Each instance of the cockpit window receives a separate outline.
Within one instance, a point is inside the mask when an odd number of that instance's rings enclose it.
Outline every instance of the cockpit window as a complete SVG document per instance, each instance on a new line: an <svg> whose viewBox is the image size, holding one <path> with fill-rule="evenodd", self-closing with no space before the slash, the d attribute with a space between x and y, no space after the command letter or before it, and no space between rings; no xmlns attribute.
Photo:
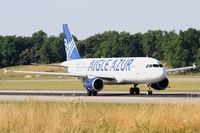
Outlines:
<svg viewBox="0 0 200 133"><path fill-rule="evenodd" d="M163 67L163 65L161 64L149 64L145 67L148 68L153 68L151 67L156 68Z"/></svg>
<svg viewBox="0 0 200 133"><path fill-rule="evenodd" d="M153 67L159 67L159 65L157 64L153 64Z"/></svg>

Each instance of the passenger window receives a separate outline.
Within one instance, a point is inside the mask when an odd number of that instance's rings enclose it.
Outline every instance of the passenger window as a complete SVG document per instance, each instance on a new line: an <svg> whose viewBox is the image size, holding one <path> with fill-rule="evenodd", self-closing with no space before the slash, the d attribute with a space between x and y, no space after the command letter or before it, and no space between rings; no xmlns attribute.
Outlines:
<svg viewBox="0 0 200 133"><path fill-rule="evenodd" d="M147 69L149 67L149 63L146 67Z"/></svg>
<svg viewBox="0 0 200 133"><path fill-rule="evenodd" d="M154 67L151 65L153 64L149 65L149 68Z"/></svg>
<svg viewBox="0 0 200 133"><path fill-rule="evenodd" d="M163 65L161 64L159 64L159 67L163 67Z"/></svg>

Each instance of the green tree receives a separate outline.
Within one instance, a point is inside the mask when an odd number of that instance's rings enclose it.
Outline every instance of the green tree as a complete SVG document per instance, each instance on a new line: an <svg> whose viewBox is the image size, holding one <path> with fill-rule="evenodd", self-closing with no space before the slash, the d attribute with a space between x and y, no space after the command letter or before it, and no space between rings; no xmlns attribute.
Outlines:
<svg viewBox="0 0 200 133"><path fill-rule="evenodd" d="M180 55L182 54L181 51L180 47L181 41L181 40L178 34L175 33L175 31L171 31L171 32L165 34L165 38L164 51L164 61L171 67L180 67L181 65Z"/></svg>
<svg viewBox="0 0 200 133"><path fill-rule="evenodd" d="M39 31L35 33L34 32L31 38L31 42L33 46L30 51L30 55L31 63L41 63L41 56L40 52L41 52L40 50L44 44L46 39L47 39L47 35L46 33L42 31Z"/></svg>
<svg viewBox="0 0 200 133"><path fill-rule="evenodd" d="M6 67L4 66L18 65L18 53L15 43L16 39L15 36L8 36L4 37L4 38L1 45L2 51L1 50L2 58L3 58L2 61L2 66Z"/></svg>
<svg viewBox="0 0 200 133"><path fill-rule="evenodd" d="M64 44L64 38L62 34L60 34L59 37L51 36L49 38L51 53L51 58L50 62L59 62L64 61L66 60L66 56Z"/></svg>
<svg viewBox="0 0 200 133"><path fill-rule="evenodd" d="M182 55L183 53L182 59L184 67L186 65L192 65L190 64L194 63L196 55L198 52L198 48L200 48L199 42L200 36L200 32L199 32L195 29L189 28L191 29L187 29L189 30L182 32L184 31L180 31L179 35L182 42L181 44L181 48L183 52Z"/></svg>

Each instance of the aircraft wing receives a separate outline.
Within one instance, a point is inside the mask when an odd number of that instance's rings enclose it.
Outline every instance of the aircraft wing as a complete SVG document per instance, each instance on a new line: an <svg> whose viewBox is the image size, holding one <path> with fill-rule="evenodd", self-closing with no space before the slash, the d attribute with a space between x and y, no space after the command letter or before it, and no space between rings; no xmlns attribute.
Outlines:
<svg viewBox="0 0 200 133"><path fill-rule="evenodd" d="M50 64L43 64L31 63L31 65L40 66L48 66L61 67L67 67L69 66L65 66L60 63Z"/></svg>
<svg viewBox="0 0 200 133"><path fill-rule="evenodd" d="M171 73L176 71L185 70L195 69L196 67L196 65L194 63L193 66L185 67L179 68L175 68L166 70L167 73Z"/></svg>
<svg viewBox="0 0 200 133"><path fill-rule="evenodd" d="M112 80L115 79L114 76L107 75L97 74L98 75L94 74L96 75L91 74L77 73L71 73L55 72L47 72L31 71L26 71L12 70L8 70L4 68L4 73L6 74L8 72L21 73L25 74L29 74L44 75L52 75L65 76L69 76L83 78L92 77L96 77L108 80Z"/></svg>
<svg viewBox="0 0 200 133"><path fill-rule="evenodd" d="M63 76L67 76L68 73L54 72L46 72L32 71L24 71L14 70L10 70L4 69L4 73L6 74L8 72L20 73L27 74L32 74L45 75L54 75Z"/></svg>

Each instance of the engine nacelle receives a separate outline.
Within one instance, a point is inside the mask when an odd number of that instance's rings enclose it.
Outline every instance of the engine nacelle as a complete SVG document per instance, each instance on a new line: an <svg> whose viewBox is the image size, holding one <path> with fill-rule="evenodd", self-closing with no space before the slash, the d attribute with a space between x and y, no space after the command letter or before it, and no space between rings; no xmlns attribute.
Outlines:
<svg viewBox="0 0 200 133"><path fill-rule="evenodd" d="M85 88L94 92L98 92L102 90L104 86L103 80L98 78L91 78L93 79L88 79L84 81L84 86Z"/></svg>
<svg viewBox="0 0 200 133"><path fill-rule="evenodd" d="M169 84L169 80L166 78L161 81L157 83L152 84L151 87L157 90L163 90L167 88Z"/></svg>

